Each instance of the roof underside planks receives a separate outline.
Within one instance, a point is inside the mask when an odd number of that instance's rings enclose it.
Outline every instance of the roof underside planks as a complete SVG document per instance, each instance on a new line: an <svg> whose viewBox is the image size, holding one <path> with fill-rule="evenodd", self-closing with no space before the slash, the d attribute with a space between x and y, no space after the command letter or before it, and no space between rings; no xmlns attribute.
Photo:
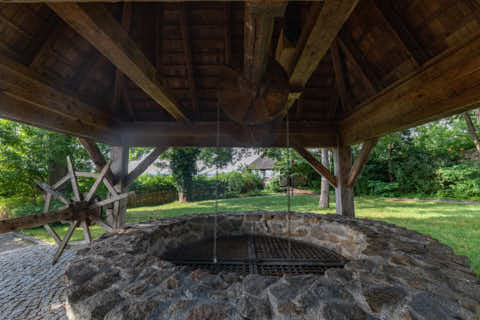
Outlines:
<svg viewBox="0 0 480 320"><path fill-rule="evenodd" d="M122 27L123 4L34 3L28 4L2 4L0 0L0 69L0 116L61 132L109 143L148 146L215 146L216 92L220 67L227 63L236 69L242 70L244 53L244 6L243 2L131 3L128 31ZM293 142L306 147L335 146L339 138L347 144L353 144L473 108L480 99L479 51L480 13L478 2L472 0L420 2L416 1L331 0L323 2L288 2L284 16L274 19L270 54L287 67L293 89L304 86L300 99L289 107ZM259 126L246 127L233 123L221 113L221 144L227 146L286 146L285 121L277 121ZM121 103L129 105L112 109L112 95L116 87L117 69L124 74ZM329 53L330 45L338 35L335 55ZM340 87L338 70L342 70Z"/></svg>

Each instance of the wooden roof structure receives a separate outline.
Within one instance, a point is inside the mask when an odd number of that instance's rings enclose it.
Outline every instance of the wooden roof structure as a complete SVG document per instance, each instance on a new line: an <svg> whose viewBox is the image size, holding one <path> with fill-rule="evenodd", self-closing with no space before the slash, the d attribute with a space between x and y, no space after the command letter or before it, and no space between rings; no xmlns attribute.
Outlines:
<svg viewBox="0 0 480 320"><path fill-rule="evenodd" d="M225 65L247 79L240 81L238 91L255 89L254 100L237 100L235 88L230 88L233 99L224 100L220 114L220 145L225 146L286 146L286 114L289 120L290 143L306 147L330 147L342 142L349 145L468 110L480 100L480 0L402 0L326 0L321 2L268 0L253 0L246 2L185 2L71 3L0 0L0 117L114 145L139 146L214 146L216 142L216 125L219 88L225 85ZM249 112L263 112L262 121L254 124L235 121L236 116L247 117ZM272 61L283 68L285 77L269 71ZM274 92L263 100L255 100L266 92ZM271 110L270 101L275 101L277 109Z"/></svg>

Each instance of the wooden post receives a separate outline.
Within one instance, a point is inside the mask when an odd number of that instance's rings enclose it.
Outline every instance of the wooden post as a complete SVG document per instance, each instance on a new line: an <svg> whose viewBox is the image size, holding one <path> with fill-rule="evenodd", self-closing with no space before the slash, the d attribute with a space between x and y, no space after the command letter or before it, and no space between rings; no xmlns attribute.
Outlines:
<svg viewBox="0 0 480 320"><path fill-rule="evenodd" d="M352 154L351 147L339 143L337 148L334 151L334 159L335 173L337 181L336 194L336 210L337 214L351 217L355 217L354 206L354 191L353 186L349 187L348 182L352 165Z"/></svg>
<svg viewBox="0 0 480 320"><path fill-rule="evenodd" d="M113 174L115 178L116 183L114 187L118 193L123 193L127 191L127 187L125 183L126 178L128 173L128 162L129 148L124 146L112 146L110 151L112 164L111 165L111 169ZM107 209L107 223L115 229L121 227L125 224L126 218L126 211L127 207L128 199L123 199L119 201L114 203L113 209Z"/></svg>

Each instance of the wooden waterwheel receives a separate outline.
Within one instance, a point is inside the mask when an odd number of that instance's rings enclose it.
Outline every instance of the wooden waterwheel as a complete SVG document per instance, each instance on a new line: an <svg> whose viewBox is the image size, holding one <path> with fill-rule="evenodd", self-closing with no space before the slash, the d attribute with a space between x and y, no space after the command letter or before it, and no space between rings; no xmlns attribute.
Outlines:
<svg viewBox="0 0 480 320"><path fill-rule="evenodd" d="M67 157L67 162L68 172L65 176L52 186L42 182L36 181L40 188L45 191L46 195L43 213L45 214L26 217L33 220L31 224L35 226L35 221L40 222L57 244L58 248L53 259L53 265L57 262L65 249L75 229L80 226L83 230L85 239L88 243L92 243L92 239L89 227L96 224L102 227L108 232L114 229L102 218L102 208L113 204L114 208L120 206L120 200L124 199L128 197L128 193L119 194L110 182L105 177L110 168L111 160L106 164L100 173L82 172L75 171L70 157ZM63 240L50 226L49 223L58 221L71 224ZM89 191L84 194L80 192L77 177L94 178L95 181ZM73 194L73 198L68 200L57 190L69 181L71 183ZM108 190L110 195L107 199L101 200L97 193L98 188L103 183ZM52 199L55 199L65 204L59 211L50 211ZM29 223L23 221L24 225Z"/></svg>

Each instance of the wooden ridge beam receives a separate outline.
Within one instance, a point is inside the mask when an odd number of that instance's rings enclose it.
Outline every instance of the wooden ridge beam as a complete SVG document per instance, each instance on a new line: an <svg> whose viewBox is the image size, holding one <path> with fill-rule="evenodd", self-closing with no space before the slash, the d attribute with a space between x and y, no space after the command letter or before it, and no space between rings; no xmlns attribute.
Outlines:
<svg viewBox="0 0 480 320"><path fill-rule="evenodd" d="M431 58L429 56L415 36L408 28L402 20L401 16L396 12L392 5L390 1L382 0L374 0L375 6L379 12L382 17L384 21L397 38L401 44L408 53L413 59L417 65L422 65Z"/></svg>
<svg viewBox="0 0 480 320"><path fill-rule="evenodd" d="M107 163L108 163L98 147L98 146L94 140L84 138L80 138L79 141L87 152L94 163L98 171L102 172L103 168L106 167ZM111 185L115 185L115 177L110 169L108 169L105 177Z"/></svg>
<svg viewBox="0 0 480 320"><path fill-rule="evenodd" d="M314 170L328 181L330 185L332 185L335 189L337 186L337 179L331 174L329 170L325 167L307 150L303 147L294 144L293 149L295 150L305 159Z"/></svg>
<svg viewBox="0 0 480 320"><path fill-rule="evenodd" d="M80 121L65 117L57 113L44 109L38 107L32 104L0 92L0 118L3 118L19 122L54 131L66 134L94 139L109 144L117 144L120 140L120 135L115 135L112 130L92 126L86 123Z"/></svg>
<svg viewBox="0 0 480 320"><path fill-rule="evenodd" d="M51 9L62 19L96 48L133 82L176 119L189 123L190 121L180 105L159 78L157 69L149 61L125 30L115 19L102 4L55 3L48 3Z"/></svg>
<svg viewBox="0 0 480 320"><path fill-rule="evenodd" d="M353 188L356 180L362 171L369 158L371 152L377 143L379 138L375 138L364 142L362 148L355 161L350 171L347 182L347 187Z"/></svg>
<svg viewBox="0 0 480 320"><path fill-rule="evenodd" d="M167 147L157 147L146 156L136 167L136 168L131 171L126 178L125 182L125 186L127 187L133 183L137 177L144 173L147 168L157 160L160 155L168 149Z"/></svg>
<svg viewBox="0 0 480 320"><path fill-rule="evenodd" d="M182 2L179 6L180 25L182 36L182 40L185 58L186 68L189 87L193 108L195 112L199 112L199 105L197 92L197 88L193 66L192 58L192 54L191 39L190 32L188 28L188 22L186 8L185 9L186 4Z"/></svg>
<svg viewBox="0 0 480 320"><path fill-rule="evenodd" d="M342 139L347 145L358 143L375 137L379 137L400 130L412 127L473 109L480 100L480 35L476 34L461 45L448 50L425 64L421 69L398 81L363 103L356 107L354 111L340 122L340 131Z"/></svg>
<svg viewBox="0 0 480 320"><path fill-rule="evenodd" d="M63 88L58 88L49 82L32 70L4 56L0 56L0 90L4 94L34 105L38 107L61 115L66 118L88 124L92 126L106 129L110 127L112 116L108 113L80 101L75 94Z"/></svg>

